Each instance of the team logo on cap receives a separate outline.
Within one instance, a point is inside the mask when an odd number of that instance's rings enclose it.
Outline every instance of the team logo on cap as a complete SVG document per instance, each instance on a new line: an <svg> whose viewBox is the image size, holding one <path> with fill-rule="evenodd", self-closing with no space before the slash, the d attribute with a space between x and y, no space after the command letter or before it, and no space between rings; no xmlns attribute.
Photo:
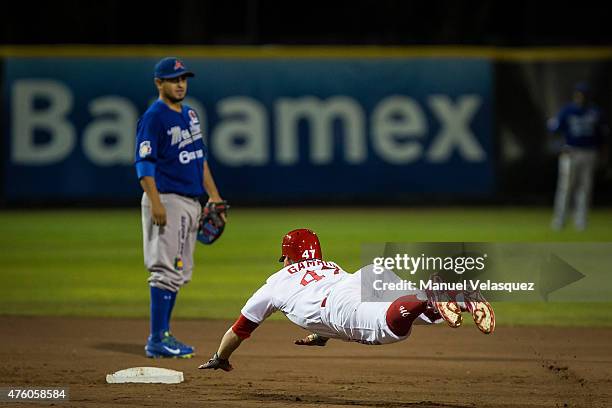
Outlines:
<svg viewBox="0 0 612 408"><path fill-rule="evenodd" d="M174 69L175 71L179 69L185 69L184 65L181 61L177 59L175 62L174 67Z"/></svg>

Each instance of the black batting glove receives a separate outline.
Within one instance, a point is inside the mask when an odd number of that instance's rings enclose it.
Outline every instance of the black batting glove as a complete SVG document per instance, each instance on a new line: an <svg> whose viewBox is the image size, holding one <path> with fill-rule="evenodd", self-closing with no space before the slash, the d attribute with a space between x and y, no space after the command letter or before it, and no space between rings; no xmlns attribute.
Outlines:
<svg viewBox="0 0 612 408"><path fill-rule="evenodd" d="M218 353L215 353L211 359L207 363L203 364L198 367L200 369L215 369L213 370L221 369L227 372L233 370L233 366L229 363L229 359L223 359L219 358Z"/></svg>

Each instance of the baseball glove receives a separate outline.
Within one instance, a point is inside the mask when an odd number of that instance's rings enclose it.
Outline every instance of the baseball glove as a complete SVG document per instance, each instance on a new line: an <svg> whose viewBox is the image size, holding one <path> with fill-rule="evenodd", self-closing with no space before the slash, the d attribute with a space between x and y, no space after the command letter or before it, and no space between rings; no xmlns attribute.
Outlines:
<svg viewBox="0 0 612 408"><path fill-rule="evenodd" d="M213 370L221 369L226 372L233 370L233 368L228 359L223 359L219 358L218 353L215 353L212 357L207 363L203 364L198 367L200 369L215 369Z"/></svg>
<svg viewBox="0 0 612 408"><path fill-rule="evenodd" d="M314 333L307 335L304 339L299 339L294 341L294 344L298 345L311 346L325 346L327 342L329 339L323 336Z"/></svg>
<svg viewBox="0 0 612 408"><path fill-rule="evenodd" d="M229 207L226 200L219 202L208 202L203 207L203 212L201 217L197 236L197 240L202 243L208 245L213 243L222 235L225 225L225 216Z"/></svg>

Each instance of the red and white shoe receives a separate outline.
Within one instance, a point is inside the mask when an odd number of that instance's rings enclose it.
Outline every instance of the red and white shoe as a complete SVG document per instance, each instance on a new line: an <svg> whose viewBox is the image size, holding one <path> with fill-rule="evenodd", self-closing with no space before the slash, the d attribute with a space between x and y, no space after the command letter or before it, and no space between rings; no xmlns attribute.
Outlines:
<svg viewBox="0 0 612 408"><path fill-rule="evenodd" d="M490 303L483 296L480 291L464 291L454 299L460 304L462 303L465 305L465 309L470 312L476 325L481 332L485 334L491 334L495 329L495 316L494 311ZM460 296L463 295L463 302L461 302Z"/></svg>
<svg viewBox="0 0 612 408"><path fill-rule="evenodd" d="M446 322L450 327L455 328L461 326L462 320L461 309L455 298L446 291L436 290L426 291L430 306L446 321ZM432 275L431 280L434 283L442 283L443 281L439 275Z"/></svg>

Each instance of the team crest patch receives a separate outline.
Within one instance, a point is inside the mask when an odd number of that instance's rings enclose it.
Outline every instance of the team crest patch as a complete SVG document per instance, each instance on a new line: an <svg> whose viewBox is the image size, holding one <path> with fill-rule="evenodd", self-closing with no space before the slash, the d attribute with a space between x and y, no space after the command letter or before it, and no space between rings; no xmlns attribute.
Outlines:
<svg viewBox="0 0 612 408"><path fill-rule="evenodd" d="M183 62L177 59L175 62L174 67L174 69L175 71L179 69L184 69L184 65Z"/></svg>
<svg viewBox="0 0 612 408"><path fill-rule="evenodd" d="M182 258L178 256L174 258L174 269L179 272L182 272L184 267Z"/></svg>
<svg viewBox="0 0 612 408"><path fill-rule="evenodd" d="M144 141L140 143L139 148L139 154L140 158L144 158L151 154L152 150L151 146L150 141Z"/></svg>
<svg viewBox="0 0 612 408"><path fill-rule="evenodd" d="M188 114L190 118L192 123L194 124L198 124L199 122L198 116L194 110L190 110L189 109Z"/></svg>

